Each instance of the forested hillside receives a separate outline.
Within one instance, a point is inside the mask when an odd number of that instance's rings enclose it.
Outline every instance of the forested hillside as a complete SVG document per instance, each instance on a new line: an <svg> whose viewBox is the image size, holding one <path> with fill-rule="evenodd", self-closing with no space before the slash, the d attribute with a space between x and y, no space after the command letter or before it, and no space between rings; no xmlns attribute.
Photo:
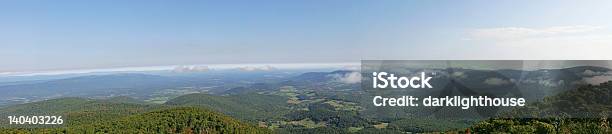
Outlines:
<svg viewBox="0 0 612 134"><path fill-rule="evenodd" d="M516 133L608 133L612 132L612 125L610 115L612 108L610 105L612 102L609 97L612 95L612 81L596 85L587 85L561 93L557 95L545 98L544 102L539 103L534 106L516 110L509 114L519 117L530 116L530 118L494 118L479 123L471 128L476 132L489 133L505 132Z"/></svg>
<svg viewBox="0 0 612 134"><path fill-rule="evenodd" d="M270 133L270 130L241 122L228 116L205 109L190 107L175 107L160 105L150 105L127 103L120 103L103 100L93 100L77 98L63 98L21 105L5 108L0 110L0 114L11 114L20 113L27 115L46 113L46 114L66 116L65 126L58 127L44 128L31 127L29 128L12 128L5 126L0 126L1 133Z"/></svg>
<svg viewBox="0 0 612 134"><path fill-rule="evenodd" d="M241 119L250 120L262 120L269 119L278 118L285 114L289 112L287 101L287 98L272 95L250 94L244 94L225 96L217 96L206 94L196 93L198 94L191 94L182 96L172 99L165 103L166 105L175 106L195 106L213 110L227 114Z"/></svg>

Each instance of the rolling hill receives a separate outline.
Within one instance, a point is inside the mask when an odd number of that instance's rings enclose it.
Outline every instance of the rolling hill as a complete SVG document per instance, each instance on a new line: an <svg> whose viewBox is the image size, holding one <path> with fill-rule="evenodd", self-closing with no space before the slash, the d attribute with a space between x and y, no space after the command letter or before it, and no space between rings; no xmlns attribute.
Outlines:
<svg viewBox="0 0 612 134"><path fill-rule="evenodd" d="M190 94L182 96L172 99L165 103L166 105L175 106L195 106L213 110L224 113L237 118L251 121L258 120L263 120L268 119L279 118L283 115L289 112L287 101L288 99L284 97L280 96L271 95L253 94L243 94L224 96L216 96L207 94L198 93L194 94Z"/></svg>
<svg viewBox="0 0 612 134"><path fill-rule="evenodd" d="M150 112L142 114L134 115L125 117L118 120L94 125L90 128L86 127L77 127L76 132L111 133L189 133L254 133L252 134L261 133L271 133L271 131L264 128L258 128L252 125L246 124L227 116L211 111L198 108L188 107L182 107L180 108L175 108Z"/></svg>
<svg viewBox="0 0 612 134"><path fill-rule="evenodd" d="M94 100L78 98L62 98L18 105L0 109L0 115L60 115L65 117L65 126L59 127L42 128L38 127L32 128L14 128L10 126L0 125L0 131L3 133L271 133L269 130L244 123L223 114L200 108L190 107L176 107L160 105L149 105L129 103L123 103L119 100L115 101L101 100Z"/></svg>

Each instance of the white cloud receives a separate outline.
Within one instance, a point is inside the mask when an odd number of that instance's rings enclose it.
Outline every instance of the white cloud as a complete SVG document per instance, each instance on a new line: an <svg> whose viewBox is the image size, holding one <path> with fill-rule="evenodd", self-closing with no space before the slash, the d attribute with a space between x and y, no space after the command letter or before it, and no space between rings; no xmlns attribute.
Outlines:
<svg viewBox="0 0 612 134"><path fill-rule="evenodd" d="M335 81L339 81L343 83L352 84L359 83L361 80L361 73L357 72L351 72L343 75L339 74L330 75L330 77L333 77Z"/></svg>
<svg viewBox="0 0 612 134"><path fill-rule="evenodd" d="M612 48L612 28L597 26L560 26L556 27L537 28L517 27L508 27L477 29L468 31L464 38L466 38L463 43L471 45L465 49L473 52L478 50L478 53L467 53L463 55L469 59L490 59L495 60L506 59L510 60L519 59L544 60L609 60L612 56L608 53Z"/></svg>
<svg viewBox="0 0 612 134"><path fill-rule="evenodd" d="M173 69L174 72L205 72L210 70L211 69L207 66L178 66Z"/></svg>
<svg viewBox="0 0 612 134"><path fill-rule="evenodd" d="M550 87L556 87L565 83L564 82L563 80L555 81L554 81L550 79L546 80L542 80L538 81L538 85L539 84L543 86Z"/></svg>
<svg viewBox="0 0 612 134"><path fill-rule="evenodd" d="M534 84L538 84L542 86L549 87L556 87L565 84L565 82L566 81L562 80L555 81L551 79L541 79L537 78L539 79L530 79L520 80L519 82L523 83Z"/></svg>
<svg viewBox="0 0 612 134"><path fill-rule="evenodd" d="M503 85L511 83L509 82L511 81L504 80L500 78L489 78L484 81L485 84L494 85Z"/></svg>
<svg viewBox="0 0 612 134"><path fill-rule="evenodd" d="M585 70L582 74L585 76L589 76L604 75L608 75L612 72L598 72L590 70Z"/></svg>
<svg viewBox="0 0 612 134"><path fill-rule="evenodd" d="M512 27L485 28L481 29L476 29L469 31L469 36L466 40L513 40L529 38L536 38L556 36L564 36L581 33L581 34L591 32L597 31L602 29L605 27L598 26L578 25L573 26L560 26L541 28Z"/></svg>
<svg viewBox="0 0 612 134"><path fill-rule="evenodd" d="M450 75L456 78L463 79L463 78L467 78L467 74L466 74L463 72L454 72Z"/></svg>
<svg viewBox="0 0 612 134"><path fill-rule="evenodd" d="M195 65L185 65L180 66L175 65L161 66L128 67L114 68L85 69L65 70L39 71L8 72L0 72L0 77L13 76L27 76L50 75L73 74L95 73L108 72L119 72L142 71L178 71L182 69L190 70L195 71L193 70L205 71L207 67L210 70L217 70L238 69L246 71L251 70L255 71L270 70L295 69L351 69L349 67L359 66L359 63L286 63L282 64L217 64Z"/></svg>
<svg viewBox="0 0 612 134"><path fill-rule="evenodd" d="M605 82L610 81L612 80L612 76L603 75L601 76L596 76L583 78L583 79L586 83L594 85L598 85Z"/></svg>
<svg viewBox="0 0 612 134"><path fill-rule="evenodd" d="M593 76L591 77L583 77L582 80L587 83L590 84L594 85L598 85L605 82L612 81L612 71L604 72L597 72L589 70L585 70L583 73L583 75L588 76Z"/></svg>
<svg viewBox="0 0 612 134"><path fill-rule="evenodd" d="M242 71L268 71L275 70L277 69L269 65L264 65L266 66L249 66L239 67L238 69Z"/></svg>

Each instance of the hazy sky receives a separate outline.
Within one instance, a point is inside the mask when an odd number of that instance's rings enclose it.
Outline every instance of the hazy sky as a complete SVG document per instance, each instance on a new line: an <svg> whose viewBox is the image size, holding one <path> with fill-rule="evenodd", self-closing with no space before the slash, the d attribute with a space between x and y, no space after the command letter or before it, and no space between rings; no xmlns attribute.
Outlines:
<svg viewBox="0 0 612 134"><path fill-rule="evenodd" d="M200 64L234 64L358 62L362 59L524 59L592 59L607 60L612 59L612 1L520 1L516 0L500 1L450 1L368 0L361 1L355 0L251 0L237 1L229 0L207 1L173 0L81 0L77 1L57 0L8 0L0 2L0 72L55 70Z"/></svg>

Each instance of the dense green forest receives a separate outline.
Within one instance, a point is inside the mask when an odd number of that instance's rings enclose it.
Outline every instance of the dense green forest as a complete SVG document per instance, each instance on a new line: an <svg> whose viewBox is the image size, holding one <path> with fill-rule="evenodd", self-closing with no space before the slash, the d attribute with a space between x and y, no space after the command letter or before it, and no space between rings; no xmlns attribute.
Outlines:
<svg viewBox="0 0 612 134"><path fill-rule="evenodd" d="M283 115L289 112L289 110L287 102L287 98L271 95L265 95L253 93L246 94L242 94L227 96L218 96L207 94L199 93L180 96L172 99L165 103L166 105L175 106L195 106L213 110L227 114L234 117L250 121L270 119L278 119Z"/></svg>
<svg viewBox="0 0 612 134"><path fill-rule="evenodd" d="M99 100L93 100L77 98L63 98L34 103L14 106L0 110L0 114L15 113L21 113L27 115L27 113L48 113L54 115L66 115L66 126L43 128L29 127L23 128L4 128L0 129L1 133L271 133L268 129L256 127L247 123L242 122L223 114L200 108L188 107L176 107L161 105L133 104L134 103L119 103L111 101Z"/></svg>
<svg viewBox="0 0 612 134"><path fill-rule="evenodd" d="M610 96L612 96L612 81L597 85L587 85L571 90L564 92L554 96L546 97L543 102L540 102L532 106L515 110L510 113L516 117L530 117L528 118L495 118L480 122L471 128L474 132L491 133L499 132L522 133L612 133L612 125L610 115L612 111Z"/></svg>
<svg viewBox="0 0 612 134"><path fill-rule="evenodd" d="M264 128L260 128L240 122L230 117L218 113L198 108L188 107L186 108L175 108L164 110L156 111L125 117L115 121L95 124L90 127L86 126L82 127L77 127L76 131L81 132L85 132L120 133L199 133L269 133L270 131Z"/></svg>

